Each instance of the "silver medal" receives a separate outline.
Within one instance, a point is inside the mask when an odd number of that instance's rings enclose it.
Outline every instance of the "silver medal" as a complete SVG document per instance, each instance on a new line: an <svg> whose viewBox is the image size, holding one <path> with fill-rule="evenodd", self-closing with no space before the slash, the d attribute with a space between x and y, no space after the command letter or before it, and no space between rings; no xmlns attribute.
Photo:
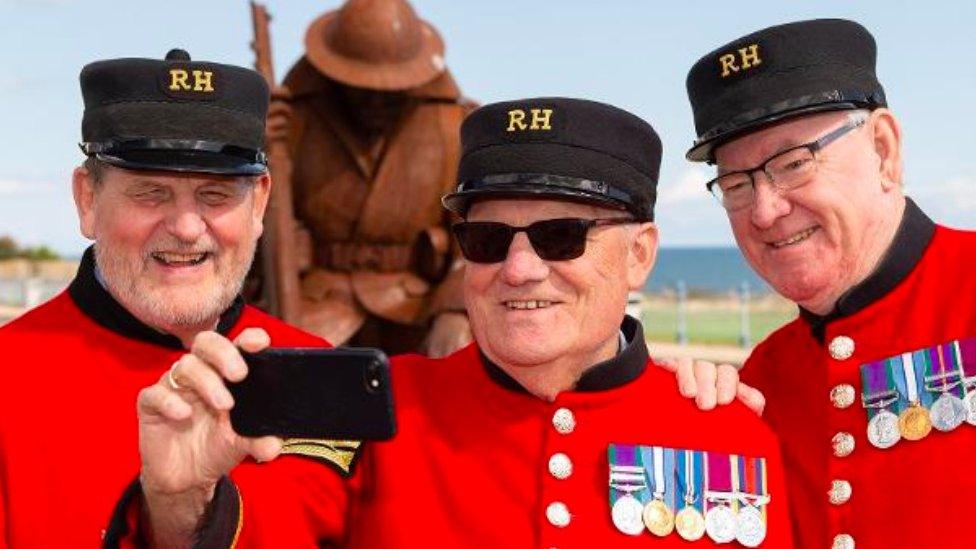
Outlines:
<svg viewBox="0 0 976 549"><path fill-rule="evenodd" d="M901 439L901 435L898 424L898 417L894 414L886 409L881 409L869 422L867 430L867 436L872 445L881 449L886 449L892 447Z"/></svg>
<svg viewBox="0 0 976 549"><path fill-rule="evenodd" d="M933 427L943 432L952 431L967 420L968 411L966 404L959 398L949 393L944 393L930 406L930 416Z"/></svg>
<svg viewBox="0 0 976 549"><path fill-rule="evenodd" d="M705 527L707 535L716 543L729 543L736 538L736 525L735 514L729 506L720 504L708 509L705 516Z"/></svg>
<svg viewBox="0 0 976 549"><path fill-rule="evenodd" d="M972 425L976 426L976 391L971 391L966 395L965 401L967 412L966 422Z"/></svg>
<svg viewBox="0 0 976 549"><path fill-rule="evenodd" d="M644 531L643 514L643 506L637 498L630 494L626 494L618 499L614 504L612 508L612 520L616 528L623 533L633 536L639 535Z"/></svg>
<svg viewBox="0 0 976 549"><path fill-rule="evenodd" d="M759 546L765 538L766 534L766 525L763 520L761 511L756 507L751 505L747 505L740 508L736 518L736 540L744 546L752 548Z"/></svg>

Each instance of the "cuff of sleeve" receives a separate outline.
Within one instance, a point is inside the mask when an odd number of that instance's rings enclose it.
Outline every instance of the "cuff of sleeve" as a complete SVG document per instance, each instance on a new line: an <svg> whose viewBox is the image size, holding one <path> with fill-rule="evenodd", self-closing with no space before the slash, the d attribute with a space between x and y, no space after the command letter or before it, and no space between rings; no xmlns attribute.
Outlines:
<svg viewBox="0 0 976 549"><path fill-rule="evenodd" d="M238 489L227 476L221 478L215 488L214 496L202 521L203 526L197 534L193 548L231 548L235 545L242 526L242 501ZM136 478L124 491L113 512L103 538L103 548L112 549L149 546L142 534L143 524L141 489L141 482Z"/></svg>
<svg viewBox="0 0 976 549"><path fill-rule="evenodd" d="M236 486L228 477L224 476L219 480L214 493L214 497L209 506L202 522L202 527L198 532L193 548L231 548L235 546L241 529L243 516L241 495Z"/></svg>

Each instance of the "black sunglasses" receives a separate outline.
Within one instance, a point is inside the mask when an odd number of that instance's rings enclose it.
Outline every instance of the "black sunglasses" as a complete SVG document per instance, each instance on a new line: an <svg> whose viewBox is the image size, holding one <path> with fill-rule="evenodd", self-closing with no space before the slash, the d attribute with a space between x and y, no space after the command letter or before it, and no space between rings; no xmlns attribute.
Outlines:
<svg viewBox="0 0 976 549"><path fill-rule="evenodd" d="M573 259L581 256L585 252L587 232L591 227L635 223L636 219L626 218L582 219L577 218L560 218L538 221L524 227L515 227L499 222L461 222L453 225L452 228L465 258L476 263L497 263L505 260L512 241L518 232L525 232L533 248L541 259L551 261L560 261Z"/></svg>

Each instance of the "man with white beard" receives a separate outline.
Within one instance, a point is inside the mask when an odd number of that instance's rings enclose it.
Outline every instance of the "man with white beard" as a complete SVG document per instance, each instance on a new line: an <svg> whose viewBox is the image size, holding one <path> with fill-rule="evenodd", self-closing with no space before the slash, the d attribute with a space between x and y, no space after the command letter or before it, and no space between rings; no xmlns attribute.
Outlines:
<svg viewBox="0 0 976 549"><path fill-rule="evenodd" d="M171 365L189 349L219 334L243 346L320 346L326 343L244 305L238 295L254 254L271 185L262 150L269 93L264 80L253 70L207 62L192 62L186 51L172 50L164 60L122 59L101 61L85 66L80 76L85 105L81 147L88 159L73 172L72 185L82 233L95 244L85 252L77 275L67 291L0 329L0 345L4 350L0 378L0 547L96 546L100 544L115 502L139 470L135 400L139 389L168 375Z"/></svg>

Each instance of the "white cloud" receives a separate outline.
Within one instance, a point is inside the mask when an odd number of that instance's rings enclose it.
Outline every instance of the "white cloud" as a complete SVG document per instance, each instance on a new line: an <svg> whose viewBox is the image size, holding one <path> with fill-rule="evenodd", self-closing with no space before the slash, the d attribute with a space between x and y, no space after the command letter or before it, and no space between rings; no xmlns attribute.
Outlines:
<svg viewBox="0 0 976 549"><path fill-rule="evenodd" d="M938 222L962 228L976 228L976 173L964 173L955 175L941 182L913 185L909 184L906 190L932 218Z"/></svg>
<svg viewBox="0 0 976 549"><path fill-rule="evenodd" d="M681 204L705 202L711 199L705 188L705 184L709 179L708 172L705 168L694 166L685 169L674 183L665 183L659 187L658 205L671 206Z"/></svg>
<svg viewBox="0 0 976 549"><path fill-rule="evenodd" d="M0 196L6 196L26 193L30 188L30 184L23 181L7 179L0 179Z"/></svg>

